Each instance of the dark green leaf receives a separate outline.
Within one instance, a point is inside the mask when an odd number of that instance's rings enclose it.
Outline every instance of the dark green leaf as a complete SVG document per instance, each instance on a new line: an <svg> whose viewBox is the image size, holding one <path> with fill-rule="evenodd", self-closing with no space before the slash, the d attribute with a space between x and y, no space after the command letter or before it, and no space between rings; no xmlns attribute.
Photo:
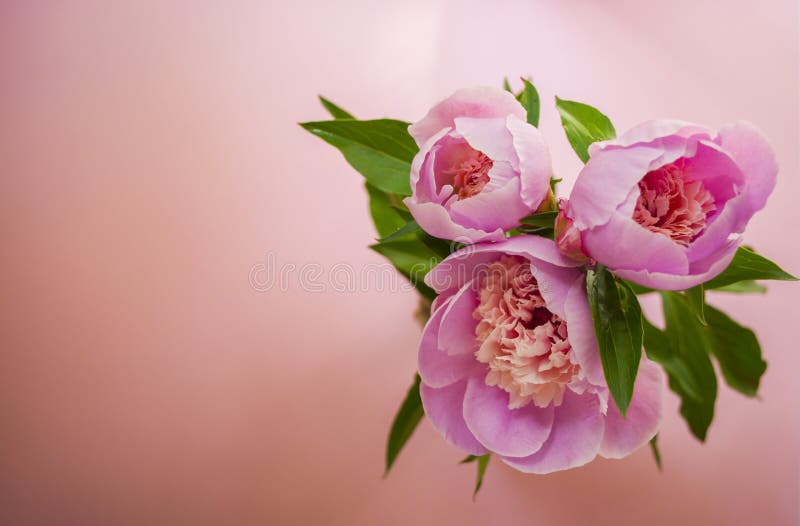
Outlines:
<svg viewBox="0 0 800 526"><path fill-rule="evenodd" d="M568 140L576 153L583 162L587 162L589 157L588 148L594 142L616 138L616 132L609 118L593 107L579 102L566 100L556 97L556 106L561 117L562 125L566 133Z"/></svg>
<svg viewBox="0 0 800 526"><path fill-rule="evenodd" d="M740 325L724 313L708 305L706 311L706 317L711 335L711 350L718 362L723 375L728 385L747 396L756 397L761 377L766 370L767 364L763 359L759 343L753 331Z"/></svg>
<svg viewBox="0 0 800 526"><path fill-rule="evenodd" d="M464 464L471 463L477 461L477 477L475 489L473 495L473 500L474 500L482 486L483 478L491 456L490 454L480 456L470 455L468 456L459 463Z"/></svg>
<svg viewBox="0 0 800 526"><path fill-rule="evenodd" d="M435 255L442 259L446 258L448 256L466 245L453 241L449 241L433 237L421 231L418 235L421 242L427 246Z"/></svg>
<svg viewBox="0 0 800 526"><path fill-rule="evenodd" d="M744 280L746 281L741 281L725 286L714 289L717 292L740 293L758 293L763 294L767 292L768 288L753 280Z"/></svg>
<svg viewBox="0 0 800 526"><path fill-rule="evenodd" d="M527 114L527 122L532 125L538 127L540 111L540 98L538 92L531 82L525 78L521 78L523 85L523 89L517 97L517 99L525 109Z"/></svg>
<svg viewBox="0 0 800 526"><path fill-rule="evenodd" d="M410 234L418 232L422 229L417 222L412 219L400 228L391 234L383 238L379 239L379 242L383 243L391 241L402 238Z"/></svg>
<svg viewBox="0 0 800 526"><path fill-rule="evenodd" d="M419 391L421 380L419 375L416 375L414 383L409 390L396 415L392 425L388 439L386 453L386 466L384 476L387 475L400 451L413 433L424 414Z"/></svg>
<svg viewBox="0 0 800 526"><path fill-rule="evenodd" d="M393 206L393 202L396 198L395 194L390 194L379 189L367 182L365 186L369 196L369 203L370 213L377 232L380 237L385 237L390 235L400 229L409 221L403 216L402 212Z"/></svg>
<svg viewBox="0 0 800 526"><path fill-rule="evenodd" d="M630 403L641 356L643 334L641 309L634 293L624 281L618 280L603 265L598 265L595 270L589 272L587 276L587 289L603 370L609 389L620 412L624 416Z"/></svg>
<svg viewBox="0 0 800 526"><path fill-rule="evenodd" d="M334 119L356 119L353 115L346 111L329 100L320 95L319 99L321 103Z"/></svg>
<svg viewBox="0 0 800 526"><path fill-rule="evenodd" d="M700 285L684 291L690 306L693 310L698 320L703 325L707 325L704 312L705 308L705 293L703 285Z"/></svg>
<svg viewBox="0 0 800 526"><path fill-rule="evenodd" d="M708 353L711 346L709 329L700 323L686 296L675 292L661 292L666 327L664 332L645 322L645 345L648 357L661 364L668 375L670 388L681 397L681 413L695 436L703 442L713 418L717 389L716 375Z"/></svg>
<svg viewBox="0 0 800 526"><path fill-rule="evenodd" d="M634 282L625 280L626 284L638 295L648 294L649 293L655 292L655 290L635 283Z"/></svg>
<svg viewBox="0 0 800 526"><path fill-rule="evenodd" d="M658 445L658 435L656 434L649 442L653 456L659 471L663 471L661 454Z"/></svg>
<svg viewBox="0 0 800 526"><path fill-rule="evenodd" d="M555 220L558 214L557 210L556 211L542 212L533 214L520 219L520 223L523 225L536 227L553 228Z"/></svg>
<svg viewBox="0 0 800 526"><path fill-rule="evenodd" d="M430 269L440 262L442 258L433 251L419 238L401 239L385 242L380 242L370 246L370 248L387 258L401 274L411 282L424 297L432 299L436 296L435 292L424 284L424 277Z"/></svg>
<svg viewBox="0 0 800 526"><path fill-rule="evenodd" d="M732 261L726 269L716 277L705 283L705 290L717 289L728 286L741 281L762 280L772 280L797 281L795 277L784 271L775 263L747 248L739 247Z"/></svg>
<svg viewBox="0 0 800 526"><path fill-rule="evenodd" d="M337 120L300 123L302 127L311 133L316 135L340 150L348 162L372 184L381 190L406 196L411 194L409 179L410 175L410 164L418 149L407 130L409 123L388 119L366 121L352 120Z"/></svg>

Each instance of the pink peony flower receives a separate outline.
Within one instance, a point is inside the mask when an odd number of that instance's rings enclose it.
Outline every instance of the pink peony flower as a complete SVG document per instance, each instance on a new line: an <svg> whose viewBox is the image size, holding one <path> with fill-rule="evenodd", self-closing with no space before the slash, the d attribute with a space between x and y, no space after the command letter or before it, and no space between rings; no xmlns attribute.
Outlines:
<svg viewBox="0 0 800 526"><path fill-rule="evenodd" d="M496 88L475 88L458 91L431 109L423 119L408 128L420 148L412 164L411 177L412 196L403 200L422 229L434 236L467 243L485 240L498 241L504 239L504 231L519 226L519 219L535 211L548 196L551 165L549 153L540 132L526 121L526 112L512 94Z"/></svg>
<svg viewBox="0 0 800 526"><path fill-rule="evenodd" d="M591 157L579 175L559 223L557 241L564 254L579 252L609 267L617 275L648 287L670 290L687 289L713 278L728 266L741 240L740 236L753 214L763 208L775 184L777 165L771 148L764 136L750 124L738 123L724 127L718 133L696 125L675 121L651 121L639 125L617 139L593 144L589 149Z"/></svg>
<svg viewBox="0 0 800 526"><path fill-rule="evenodd" d="M428 419L447 441L473 455L496 453L506 463L524 472L545 473L580 466L592 460L598 454L610 458L622 458L652 439L660 425L663 379L660 367L642 357L633 398L625 419L621 416L609 394L604 378L585 289L585 278L575 262L561 255L552 240L533 236L518 236L499 243L472 245L454 253L430 272L425 282L440 294L433 304L432 315L424 330L419 351L422 402Z"/></svg>

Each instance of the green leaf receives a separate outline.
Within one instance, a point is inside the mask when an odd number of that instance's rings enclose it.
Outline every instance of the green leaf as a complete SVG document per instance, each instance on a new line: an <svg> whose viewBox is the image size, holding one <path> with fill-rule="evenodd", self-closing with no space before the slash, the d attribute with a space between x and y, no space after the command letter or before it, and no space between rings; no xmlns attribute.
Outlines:
<svg viewBox="0 0 800 526"><path fill-rule="evenodd" d="M685 295L699 322L703 325L707 325L704 312L705 308L705 294L704 287L702 284L685 291Z"/></svg>
<svg viewBox="0 0 800 526"><path fill-rule="evenodd" d="M631 281L625 280L626 283L637 295L641 295L656 292L655 290L635 283Z"/></svg>
<svg viewBox="0 0 800 526"><path fill-rule="evenodd" d="M503 89L509 92L513 93L513 91L511 87L507 77L505 77L503 81Z"/></svg>
<svg viewBox="0 0 800 526"><path fill-rule="evenodd" d="M556 97L556 106L561 117L562 125L569 141L579 158L585 163L589 159L588 148L594 142L616 138L616 133L614 127L609 118L593 107L579 102L566 100Z"/></svg>
<svg viewBox="0 0 800 526"><path fill-rule="evenodd" d="M680 411L693 434L703 442L713 418L717 391L716 375L709 356L709 350L711 345L709 329L700 323L686 296L675 292L661 292L666 327L665 331L661 331L646 322L644 326L644 339L648 357L661 364L667 373L670 387L682 399Z"/></svg>
<svg viewBox="0 0 800 526"><path fill-rule="evenodd" d="M659 471L663 471L662 460L660 452L658 445L658 433L649 442L652 453L657 466Z"/></svg>
<svg viewBox="0 0 800 526"><path fill-rule="evenodd" d="M392 203L397 200L397 196L383 191L379 189L367 182L365 186L368 193L370 213L377 232L380 237L386 237L402 228L407 223L407 219L401 213Z"/></svg>
<svg viewBox="0 0 800 526"><path fill-rule="evenodd" d="M346 111L329 100L320 95L318 96L321 103L334 119L356 119L353 115Z"/></svg>
<svg viewBox="0 0 800 526"><path fill-rule="evenodd" d="M587 275L587 289L603 370L609 389L620 412L624 416L631 401L642 350L643 333L641 309L635 294L625 282L617 279L603 265L598 265L594 271L590 270Z"/></svg>
<svg viewBox="0 0 800 526"><path fill-rule="evenodd" d="M400 228L391 234L378 240L382 243L393 241L404 237L410 234L415 233L421 231L421 228L418 223L414 220L410 220Z"/></svg>
<svg viewBox="0 0 800 526"><path fill-rule="evenodd" d="M435 298L436 293L424 283L424 276L443 259L432 250L419 238L400 239L372 244L370 248L387 258L401 274L411 282L423 296L429 299Z"/></svg>
<svg viewBox="0 0 800 526"><path fill-rule="evenodd" d="M461 461L460 464L466 464L478 461L477 462L477 477L476 484L473 495L473 500L474 500L482 486L484 475L491 456L490 454L480 456L470 455Z"/></svg>
<svg viewBox="0 0 800 526"><path fill-rule="evenodd" d="M422 418L424 413L419 391L421 380L417 373L414 383L409 390L396 415L393 422L388 439L386 453L386 464L384 476L387 475L402 448L411 436Z"/></svg>
<svg viewBox="0 0 800 526"><path fill-rule="evenodd" d="M718 362L724 378L729 386L747 396L753 397L757 395L760 380L767 367L766 363L762 358L761 348L756 336L753 331L740 325L724 313L708 305L705 314L711 335L711 350Z"/></svg>
<svg viewBox="0 0 800 526"><path fill-rule="evenodd" d="M366 121L354 120L336 120L300 123L303 128L339 149L347 161L372 184L381 190L406 196L411 194L409 179L410 175L410 164L418 149L407 130L409 123L388 119Z"/></svg>
<svg viewBox="0 0 800 526"><path fill-rule="evenodd" d="M520 219L520 223L523 225L536 227L553 228L555 220L558 214L558 211L549 211L547 212L542 212L533 214Z"/></svg>
<svg viewBox="0 0 800 526"><path fill-rule="evenodd" d="M554 239L554 223L558 212L552 211L534 213L520 220L521 226L516 229L516 232L521 233L542 236L550 239Z"/></svg>
<svg viewBox="0 0 800 526"><path fill-rule="evenodd" d="M741 281L768 280L797 281L797 278L781 269L777 264L747 248L740 247L728 267L719 275L704 284L706 290L716 289L728 286Z"/></svg>
<svg viewBox="0 0 800 526"><path fill-rule="evenodd" d="M533 84L528 80L522 77L523 89L516 97L517 99L525 109L527 114L527 122L538 128L540 112L540 98L538 92Z"/></svg>
<svg viewBox="0 0 800 526"><path fill-rule="evenodd" d="M756 293L763 294L767 292L768 288L753 280L745 280L721 287L715 289L715 292L742 293Z"/></svg>

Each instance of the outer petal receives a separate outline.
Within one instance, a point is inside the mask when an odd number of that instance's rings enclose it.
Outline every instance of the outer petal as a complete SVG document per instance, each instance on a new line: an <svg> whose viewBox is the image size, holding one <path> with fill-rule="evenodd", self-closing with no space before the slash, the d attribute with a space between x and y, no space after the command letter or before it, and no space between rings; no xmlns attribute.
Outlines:
<svg viewBox="0 0 800 526"><path fill-rule="evenodd" d="M615 211L628 197L631 191L650 169L652 163L663 155L663 149L645 146L637 146L626 149L617 149L599 150L590 159L581 171L570 195L568 214L578 228L585 229L602 225L608 222Z"/></svg>
<svg viewBox="0 0 800 526"><path fill-rule="evenodd" d="M649 441L658 431L662 415L662 398L664 387L664 378L660 367L644 357L640 364L632 401L627 411L626 417L622 417L613 400L609 404L608 411L605 418L605 430L599 455L609 458L623 458Z"/></svg>
<svg viewBox="0 0 800 526"><path fill-rule="evenodd" d="M583 232L581 240L583 248L590 257L614 270L621 269L658 271L676 274L684 274L688 272L689 264L684 248L679 245L666 236L653 232L643 227L630 218L614 212L606 224Z"/></svg>
<svg viewBox="0 0 800 526"><path fill-rule="evenodd" d="M552 173L551 159L548 148L540 131L535 127L511 114L506 119L506 125L513 138L513 142L519 161L519 168L521 184L521 197L530 210L538 209L541 204L547 197Z"/></svg>
<svg viewBox="0 0 800 526"><path fill-rule="evenodd" d="M584 465L595 458L599 450L604 431L604 421L597 396L593 394L579 395L567 389L561 406L554 409L554 419L550 436L540 449L532 455L523 458L503 457L503 461L514 468L527 473L545 474Z"/></svg>
<svg viewBox="0 0 800 526"><path fill-rule="evenodd" d="M503 187L488 192L484 191L472 197L454 202L450 207L450 214L454 221L467 227L484 229L490 231L496 229L509 229L520 225L519 219L528 215L531 211L520 197L520 182L519 178L513 178Z"/></svg>
<svg viewBox="0 0 800 526"><path fill-rule="evenodd" d="M567 291L580 272L574 268L583 264L568 258L561 254L553 241L539 236L520 235L498 243L473 245L464 248L452 254L429 272L425 278L425 283L440 294L474 278L482 272L486 271L487 266L502 254L520 255L532 260L532 270L540 285L544 297L555 313L561 316Z"/></svg>
<svg viewBox="0 0 800 526"><path fill-rule="evenodd" d="M614 269L614 273L618 276L646 287L664 290L684 290L696 286L717 276L727 267L733 258L741 240L730 240L727 244L703 260L691 263L688 274L679 275L641 270Z"/></svg>
<svg viewBox="0 0 800 526"><path fill-rule="evenodd" d="M745 122L741 122L721 128L717 141L723 149L731 155L745 175L746 181L744 192L746 199L746 208L749 218L754 213L763 208L775 185L778 168L774 153L765 136L752 124Z"/></svg>
<svg viewBox="0 0 800 526"><path fill-rule="evenodd" d="M589 148L590 155L594 155L595 151L610 147L626 147L641 143L650 143L659 139L671 136L677 136L687 138L691 136L699 135L703 138L710 138L714 136L714 132L708 128L695 124L678 120L661 119L643 122L627 131L621 136L611 140L594 143Z"/></svg>
<svg viewBox="0 0 800 526"><path fill-rule="evenodd" d="M473 455L482 455L488 452L484 446L479 443L466 426L463 416L463 405L467 381L465 380L437 389L422 383L420 387L420 394L425 414L435 429L440 432L449 443Z"/></svg>
<svg viewBox="0 0 800 526"><path fill-rule="evenodd" d="M462 136L472 148L482 152L494 161L508 162L514 167L518 166L518 160L511 134L506 127L506 118L495 118L491 119L479 118L459 117L454 120L456 132Z"/></svg>
<svg viewBox="0 0 800 526"><path fill-rule="evenodd" d="M472 243L482 241L499 241L505 239L504 231L500 228L489 232L479 229L470 228L457 224L443 206L437 203L427 202L419 202L413 197L408 197L403 200L413 217L424 231L438 238L453 240L464 243Z"/></svg>
<svg viewBox="0 0 800 526"><path fill-rule="evenodd" d="M421 120L409 126L409 132L419 146L444 127L453 127L455 117L491 118L504 117L510 114L516 115L522 119L526 117L525 110L512 94L500 88L486 87L478 87L459 90L433 107Z"/></svg>
<svg viewBox="0 0 800 526"><path fill-rule="evenodd" d="M420 149L412 161L410 175L410 184L416 200L420 199L424 202L435 198L435 191L431 192L431 187L435 185L433 170L433 163L425 163L431 152L437 142L450 132L451 128L445 128L429 138L425 143L420 145ZM422 173L423 167L426 167L426 173Z"/></svg>
<svg viewBox="0 0 800 526"><path fill-rule="evenodd" d="M438 388L444 387L481 371L484 366L478 362L472 354L465 354L451 355L441 350L438 345L439 327L446 308L439 308L432 316L424 328L418 357L419 372L423 382L430 387Z"/></svg>
<svg viewBox="0 0 800 526"><path fill-rule="evenodd" d="M508 409L509 394L499 388L486 385L483 378L473 377L468 380L464 402L464 419L473 436L489 450L504 456L517 457L529 456L539 450L550 434L553 421L553 407L538 408L532 403L518 409Z"/></svg>
<svg viewBox="0 0 800 526"><path fill-rule="evenodd" d="M583 374L590 383L597 386L605 386L606 384L598 349L593 322L586 292L585 276L581 275L574 283L567 296L565 304L565 317L568 327L569 340Z"/></svg>
<svg viewBox="0 0 800 526"><path fill-rule="evenodd" d="M475 332L477 322L472 315L478 304L477 293L471 280L464 284L461 288L453 297L446 308L441 309L443 312L438 332L438 348L450 355L465 354L472 357L478 349L478 344Z"/></svg>

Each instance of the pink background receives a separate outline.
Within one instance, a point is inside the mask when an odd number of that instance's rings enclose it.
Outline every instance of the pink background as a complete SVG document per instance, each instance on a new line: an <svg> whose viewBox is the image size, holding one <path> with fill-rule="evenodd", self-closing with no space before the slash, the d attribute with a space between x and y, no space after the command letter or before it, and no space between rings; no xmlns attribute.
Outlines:
<svg viewBox="0 0 800 526"><path fill-rule="evenodd" d="M620 131L646 118L672 116L716 126L740 118L754 121L772 138L782 169L776 193L748 231L749 242L794 273L800 273L800 250L786 228L798 228L798 15L794 0L732 1L551 0L547 1L396 2L295 0L280 6L267 2L50 2L3 2L0 8L0 211L3 263L0 278L0 524L398 524L795 524L797 519L799 421L796 347L797 287L775 283L766 297L711 297L758 331L769 365L758 401L721 388L717 417L704 447L688 434L670 394L660 443L666 469L659 473L646 449L623 461L598 460L587 467L543 477L521 475L497 462L490 465L477 504L470 501L475 468L456 465L461 456L424 422L386 480L381 480L384 442L391 418L414 373L418 328L412 318L413 293L303 291L294 275L286 291L255 292L248 273L272 252L280 263L361 266L381 260L365 247L374 238L359 177L335 151L294 124L326 117L314 98L321 92L361 117L392 116L413 120L457 87L500 83L503 76L533 75L545 102L541 124L567 191L579 167L557 123L553 95L591 102L611 116Z"/></svg>

